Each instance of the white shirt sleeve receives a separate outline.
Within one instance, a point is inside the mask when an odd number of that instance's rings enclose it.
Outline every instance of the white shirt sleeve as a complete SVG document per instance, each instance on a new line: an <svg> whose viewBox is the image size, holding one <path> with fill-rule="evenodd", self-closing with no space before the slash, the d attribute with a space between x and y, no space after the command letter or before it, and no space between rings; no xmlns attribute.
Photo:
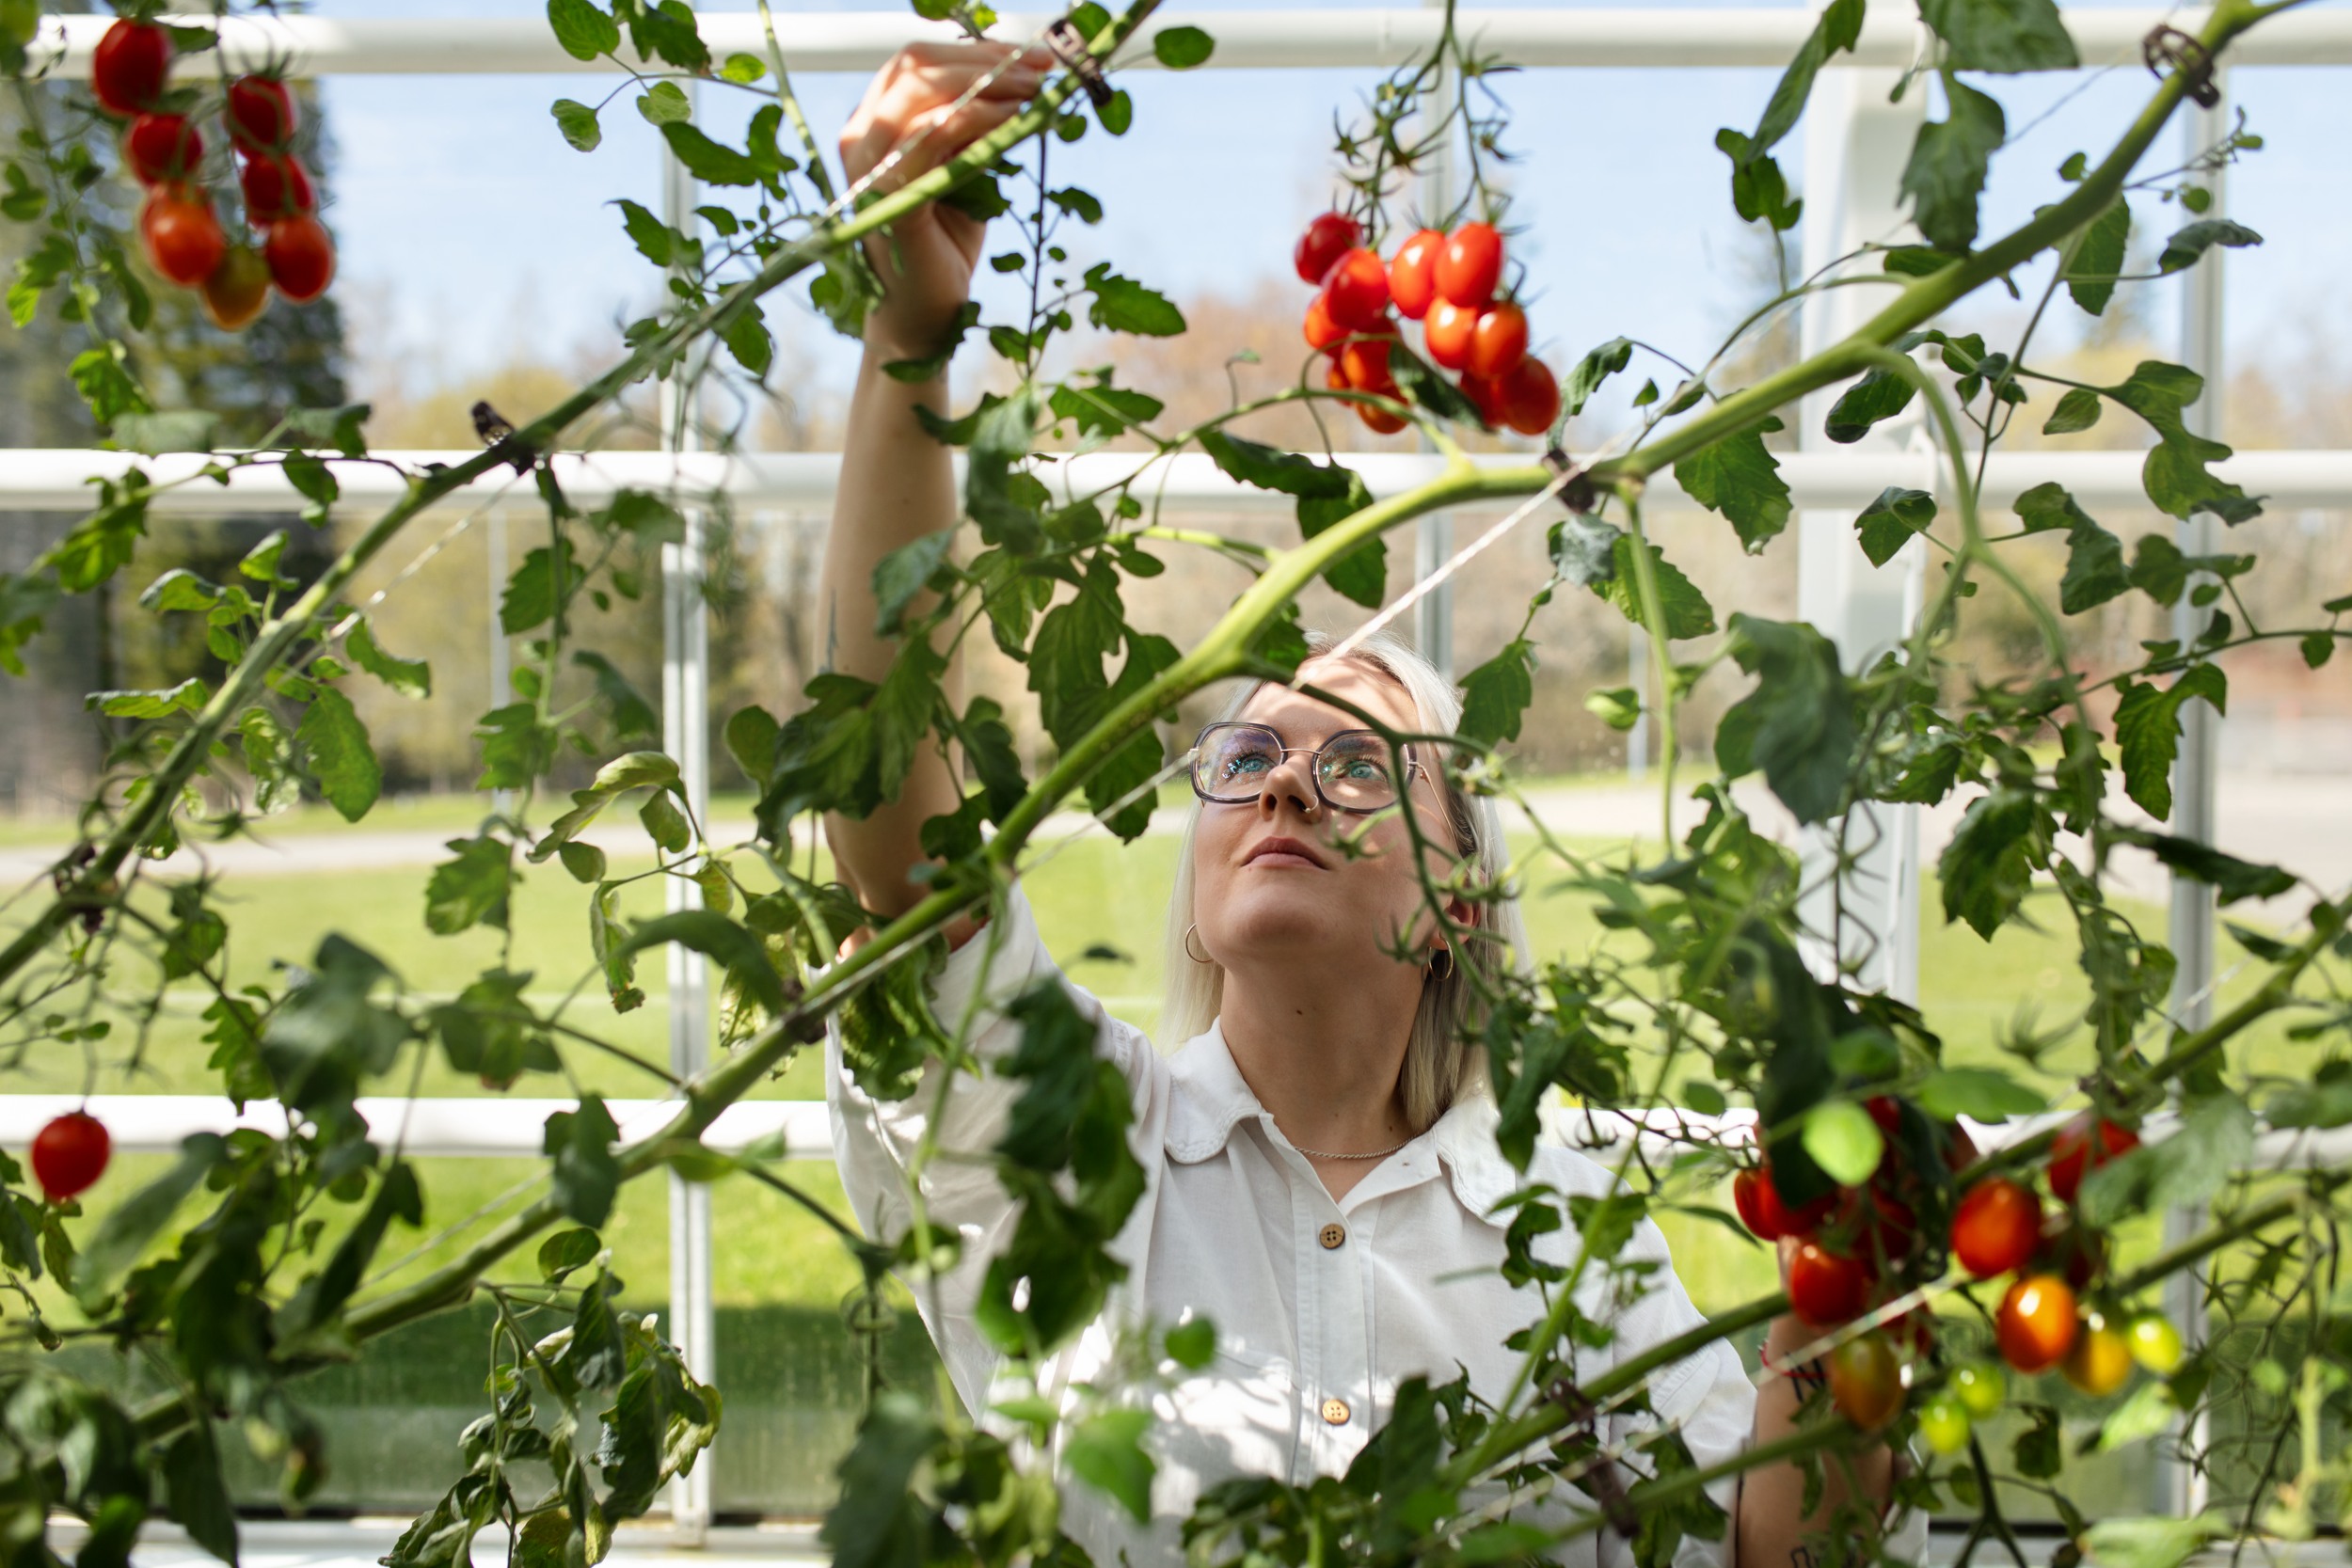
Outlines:
<svg viewBox="0 0 2352 1568"><path fill-rule="evenodd" d="M1029 904L1016 883L999 914L954 953L931 984L933 1014L952 1037L971 1019L966 1043L982 1067L979 1074L961 1073L949 1086L935 1149L920 1185L930 1223L959 1237L962 1254L954 1271L915 1291L918 1308L967 1405L978 1409L998 1358L972 1317L989 1260L1008 1242L1019 1210L999 1182L993 1155L1024 1084L992 1069L1018 1045L1021 1030L1002 1010L1010 1000L1042 977L1061 982L1082 1013L1097 1022L1097 1053L1118 1064L1138 1090L1156 1057L1139 1032L1109 1017L1091 994L1065 980L1042 945ZM903 1234L913 1222L904 1176L939 1104L943 1063L930 1062L908 1099L881 1101L862 1089L846 1070L837 1019L829 1019L825 1050L826 1089L837 1168L856 1219L869 1238L889 1243Z"/></svg>

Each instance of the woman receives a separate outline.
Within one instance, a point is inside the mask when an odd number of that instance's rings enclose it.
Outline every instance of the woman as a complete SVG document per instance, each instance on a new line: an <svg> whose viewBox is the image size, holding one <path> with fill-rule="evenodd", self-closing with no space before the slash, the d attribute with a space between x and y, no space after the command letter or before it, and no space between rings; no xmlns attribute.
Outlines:
<svg viewBox="0 0 2352 1568"><path fill-rule="evenodd" d="M1488 931L1458 952L1426 907L1396 803L1416 813L1424 834L1495 877L1504 861L1497 814L1458 795L1435 767L1391 780L1356 716L1279 685L1243 692L1196 752L1195 797L1170 917L1170 1057L1073 988L1135 1096L1134 1145L1150 1182L1118 1244L1129 1271L1114 1314L1166 1325L1198 1314L1217 1327L1217 1358L1158 1400L1152 1522L1140 1528L1100 1492L1066 1484L1063 1526L1103 1564L1177 1562L1177 1528L1202 1488L1237 1473L1310 1479L1341 1472L1381 1422L1399 1382L1469 1372L1474 1392L1500 1399L1519 1360L1502 1340L1541 1316L1541 1303L1501 1279L1504 1221L1490 1210L1518 1183L1496 1149L1482 1063L1457 1036L1467 992L1460 966L1499 964L1522 944L1512 906L1487 907ZM879 367L932 354L966 298L983 231L969 216L934 207L868 248L888 293L869 317L823 579L833 666L879 680L894 652L876 633L871 571L886 553L952 523L960 513L946 451L921 432L914 410L946 411L945 380L906 384ZM1010 117L1039 87L1043 59L1020 59L961 109L955 101L1010 51L976 44L909 48L879 73L841 139L851 180L901 150L887 182L913 178ZM1015 1218L987 1160L936 1162L924 1178L930 1219L962 1231L962 1265L921 1305L965 1405L984 1409L996 1357L970 1317L982 1271ZM1797 1399L1785 1379L1757 1396L1732 1348L1720 1342L1659 1374L1649 1388L1655 1418L1675 1422L1702 1466L1786 1432ZM837 866L868 909L889 916L917 901L920 824L955 807L961 791L944 761L927 753L894 803L864 820L828 819ZM844 1078L837 1039L828 1053L828 1084L844 1186L871 1234L896 1237L909 1222L898 1174L933 1097L877 1104ZM989 1007L1055 971L1017 891L985 941L960 922L934 1005L949 1020L983 998L973 1045L984 1058L1009 1052L1018 1032ZM1306 665L1305 677L1400 731L1450 733L1460 715L1456 696L1415 656L1385 641ZM1802 1479L1786 1466L1721 1487L1744 1563L1780 1568L1802 1552ZM1580 1353L1580 1380L1702 1321L1668 1267L1639 1300L1584 1302L1614 1323L1611 1347ZM940 1147L984 1155L1018 1086L993 1074L956 1085ZM1607 1173L1566 1149L1542 1148L1529 1175L1565 1194L1604 1194ZM1882 1449L1832 1476L1815 1527L1854 1484L1883 1498L1890 1462ZM1083 1380L1108 1352L1107 1323L1058 1356L1054 1377ZM1662 1235L1645 1222L1622 1257L1668 1261ZM1792 1351L1812 1337L1788 1319L1772 1325L1767 1355ZM1464 900L1447 911L1455 928L1474 927L1482 910ZM1684 1558L1710 1562L1730 1552L1686 1541ZM1613 1551L1579 1542L1572 1561ZM1573 1258L1572 1233L1546 1256Z"/></svg>

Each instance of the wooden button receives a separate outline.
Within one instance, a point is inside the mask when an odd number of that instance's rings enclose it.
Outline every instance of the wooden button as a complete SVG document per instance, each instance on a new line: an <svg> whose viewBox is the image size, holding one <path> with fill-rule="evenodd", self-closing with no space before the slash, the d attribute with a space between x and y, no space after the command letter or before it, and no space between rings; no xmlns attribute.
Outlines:
<svg viewBox="0 0 2352 1568"><path fill-rule="evenodd" d="M1319 1231L1318 1240L1325 1249L1336 1249L1345 1242L1347 1233L1343 1226L1336 1222L1325 1225Z"/></svg>
<svg viewBox="0 0 2352 1568"><path fill-rule="evenodd" d="M1344 1424L1350 1419L1351 1410L1347 1402L1338 1398L1330 1398L1323 1402L1320 1412L1323 1419L1328 1424L1336 1426Z"/></svg>

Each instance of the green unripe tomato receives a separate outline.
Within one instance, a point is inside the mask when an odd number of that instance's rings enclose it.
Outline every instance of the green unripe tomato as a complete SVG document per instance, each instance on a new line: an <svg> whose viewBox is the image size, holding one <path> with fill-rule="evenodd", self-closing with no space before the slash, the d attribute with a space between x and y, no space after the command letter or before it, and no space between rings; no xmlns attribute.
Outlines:
<svg viewBox="0 0 2352 1568"><path fill-rule="evenodd" d="M2176 1326L2162 1315L2149 1311L2133 1318L2126 1331L2130 1355L2145 1370L2159 1376L2169 1376L2180 1367L2185 1355L2184 1342Z"/></svg>
<svg viewBox="0 0 2352 1568"><path fill-rule="evenodd" d="M1968 1443L1972 1423L1968 1409L1957 1394L1947 1391L1931 1398L1919 1410L1917 1419L1919 1434L1933 1452L1947 1456L1960 1452Z"/></svg>
<svg viewBox="0 0 2352 1568"><path fill-rule="evenodd" d="M1977 1361L1964 1364L1956 1370L1951 1380L1951 1388L1967 1415L1977 1419L1988 1419L2001 1409L2006 1398L2006 1379L1998 1367L1989 1362Z"/></svg>

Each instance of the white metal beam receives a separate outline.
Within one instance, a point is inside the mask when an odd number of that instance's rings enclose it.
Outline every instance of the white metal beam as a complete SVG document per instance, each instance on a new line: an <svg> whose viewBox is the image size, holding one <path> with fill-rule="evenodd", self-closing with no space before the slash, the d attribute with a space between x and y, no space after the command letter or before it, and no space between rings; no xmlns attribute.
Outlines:
<svg viewBox="0 0 2352 1568"><path fill-rule="evenodd" d="M1618 8L1547 11L1464 9L1458 23L1482 50L1529 68L1784 67L1813 24L1808 8ZM585 64L563 53L543 20L454 16L345 20L294 15L227 18L220 31L231 64L288 59L296 74L580 74L611 71L610 63ZM1427 9L1398 7L1307 11L1278 8L1221 11L1202 17L1217 42L1207 69L1390 68L1428 48L1439 21ZM957 37L947 24L926 24L901 13L786 12L778 18L779 38L793 71L868 72L911 39ZM2339 65L2352 63L2352 11L2316 8L2273 17L2233 47L2231 59L2241 65ZM2084 59L2092 66L2137 62L2139 40L2159 22L2194 32L2206 12L2201 7L2071 9L2064 18ZM111 18L100 15L45 18L36 51L60 51L59 72L87 77L91 49ZM1850 63L1897 70L1911 64L1916 26L1892 8L1872 17ZM745 11L700 15L701 33L715 52L765 55L758 17ZM1147 40L1161 27L1197 19L1182 16L1147 22L1139 42L1123 53L1120 67L1155 68ZM1009 13L996 31L1006 38L1035 37L1049 16Z"/></svg>
<svg viewBox="0 0 2352 1568"><path fill-rule="evenodd" d="M95 476L117 480L135 466L158 486L148 506L156 515L232 515L299 512L310 504L274 466L240 470L225 485L200 477L210 459L192 452L153 456L85 449L0 449L0 512L86 512L93 502ZM621 488L655 491L688 500L724 494L740 508L818 512L831 506L840 459L836 453L603 452L558 455L554 470L567 496L580 505L606 505ZM1842 450L1776 453L1796 508L1858 510L1889 485L1948 489L1948 469L1924 452ZM2135 451L1994 451L1987 465L1984 501L1989 508L2008 507L2025 490L2046 480L2061 483L2088 507L2147 508L2139 476L2145 454ZM2272 511L2352 509L2352 451L2242 451L2214 470L2268 499ZM1155 475L1147 490L1178 510L1288 512L1290 498L1239 484L1197 451L1169 462L1165 489ZM342 510L358 515L389 505L405 494L404 468L460 463L480 454L469 451L386 451L366 461L327 458L342 486ZM1377 497L1394 496L1440 476L1445 461L1430 453L1339 453ZM1041 476L1056 488L1099 489L1135 472L1143 454L1101 452L1045 465ZM451 510L500 504L535 513L543 505L533 486L501 468L443 504ZM1694 507L1666 472L1650 480L1647 504L1651 510ZM1470 460L1487 467L1528 466L1534 453L1480 453Z"/></svg>

